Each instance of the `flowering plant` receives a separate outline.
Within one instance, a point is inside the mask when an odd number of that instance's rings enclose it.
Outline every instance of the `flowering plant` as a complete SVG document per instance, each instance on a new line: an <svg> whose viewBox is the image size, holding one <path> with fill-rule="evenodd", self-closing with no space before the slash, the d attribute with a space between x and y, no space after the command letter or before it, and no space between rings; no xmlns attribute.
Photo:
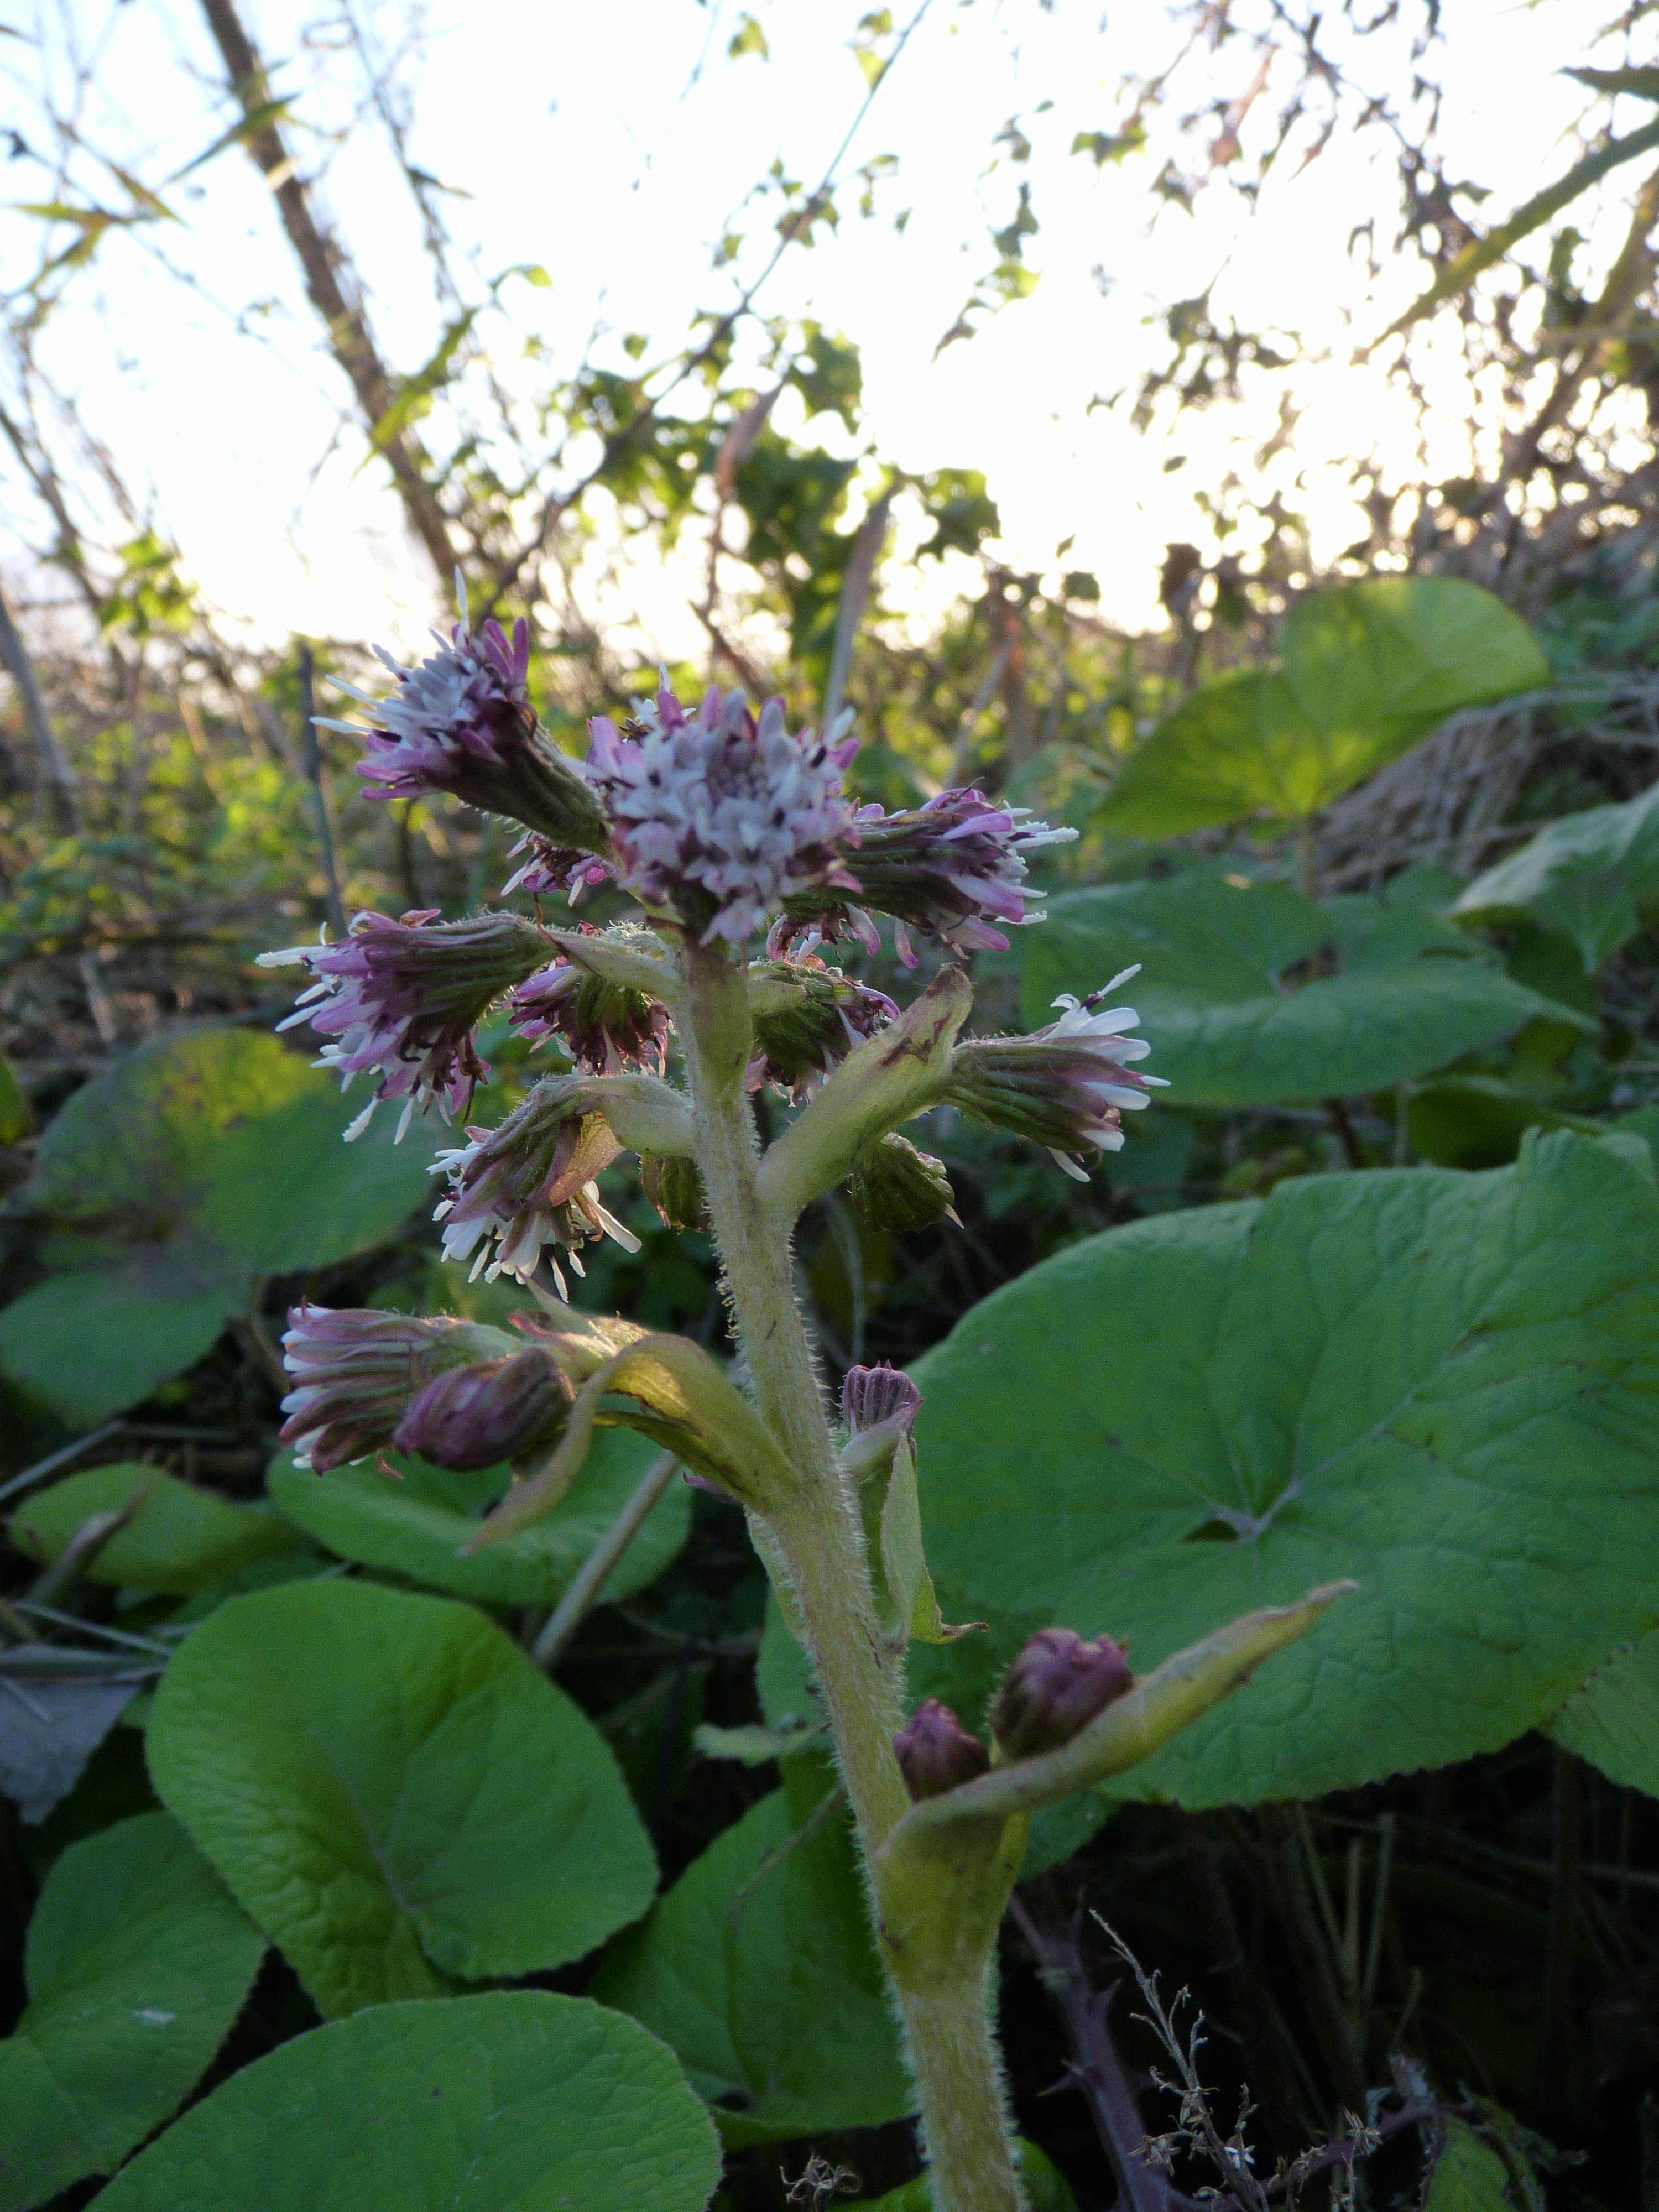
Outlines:
<svg viewBox="0 0 1659 2212"><path fill-rule="evenodd" d="M323 1060L422 1111L456 1112L487 1073L475 1049L476 1023L499 1000L524 1036L562 1042L575 1072L547 1076L502 1122L443 1156L445 1256L519 1276L546 1310L529 1341L393 1315L296 1313L289 1336L291 1432L320 1469L396 1439L458 1470L510 1458L518 1476L471 1540L486 1547L533 1524L579 1482L599 1420L635 1425L739 1510L811 1667L868 1875L878 1942L904 2028L939 2212L1011 2212L1024 2202L986 2000L987 1966L1033 1812L1139 1760L1315 1623L1336 1588L1227 1626L1141 1678L1115 1642L1045 1628L1017 1656L990 1709L988 1744L933 1699L906 1716L907 1644L949 1640L927 1568L916 1483L917 1389L891 1370L854 1369L833 1424L793 1279L792 1237L804 1207L843 1183L870 1217L919 1224L951 1208L944 1168L897 1133L937 1107L954 1108L1048 1148L1068 1174L1124 1142L1121 1114L1149 1103L1134 1008L1103 1005L1133 969L1030 1037L964 1036L973 993L959 957L1033 921L1026 856L1069 835L965 788L899 815L855 805L842 783L857 746L845 730L792 732L784 704L710 692L689 713L665 685L624 720L595 720L586 763L567 763L541 733L527 703L526 640L460 625L437 653L368 709L366 775L384 790L447 793L512 817L533 841L514 884L535 895L614 879L640 912L610 929L547 927L507 911L458 921L359 915L346 945L284 953L318 976L298 1015L329 1038ZM744 1387L699 1346L573 1309L564 1273L589 1237L626 1235L599 1201L595 1176L632 1151L665 1221L706 1218L716 1242ZM936 941L939 963L907 1007L824 963L814 948L849 939L874 950L886 917L901 960L917 965L916 935ZM797 1110L769 1148L758 1146L752 1097L769 1084Z"/></svg>

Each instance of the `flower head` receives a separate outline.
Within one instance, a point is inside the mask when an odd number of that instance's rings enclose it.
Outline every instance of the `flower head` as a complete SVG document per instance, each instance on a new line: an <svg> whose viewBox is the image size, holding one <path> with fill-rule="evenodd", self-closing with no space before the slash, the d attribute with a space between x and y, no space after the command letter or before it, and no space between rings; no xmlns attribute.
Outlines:
<svg viewBox="0 0 1659 2212"><path fill-rule="evenodd" d="M531 831L510 848L509 857L529 856L503 885L502 896L521 889L534 900L562 892L572 907L577 904L583 890L605 881L612 872L610 863L584 850L557 846Z"/></svg>
<svg viewBox="0 0 1659 2212"><path fill-rule="evenodd" d="M971 1781L989 1770L990 1756L983 1741L963 1729L955 1712L934 1698L927 1698L893 1740L895 1752L912 1801L921 1802Z"/></svg>
<svg viewBox="0 0 1659 2212"><path fill-rule="evenodd" d="M400 1139L415 1109L437 1103L446 1115L465 1110L474 1088L489 1072L474 1048L474 1027L491 1003L544 958L548 943L534 923L507 913L489 913L453 923L439 922L434 910L415 910L397 920L373 912L360 912L340 943L295 947L261 955L261 966L301 963L317 978L279 1029L307 1022L329 1042L315 1064L337 1070L345 1084L359 1073L379 1071L380 1079L368 1106L346 1132L349 1139L361 1133L380 1100L404 1097Z"/></svg>
<svg viewBox="0 0 1659 2212"><path fill-rule="evenodd" d="M606 814L622 882L645 902L668 907L706 943L720 938L739 943L790 896L819 885L854 886L842 865L842 847L853 832L854 806L841 795L841 775L857 747L854 739L836 744L787 731L782 700L769 700L756 720L739 694L710 690L692 717L665 688L620 731L606 718L593 720L586 773Z"/></svg>
<svg viewBox="0 0 1659 2212"><path fill-rule="evenodd" d="M489 619L477 635L469 629L461 592L462 617L437 650L414 669L404 668L380 648L377 655L397 679L397 690L380 701L343 684L368 716L368 724L337 720L327 725L367 740L368 754L357 765L374 797L422 796L441 792L480 809L511 817L557 845L604 850L605 827L580 772L542 733L527 699L528 630L523 620L515 623L510 645L499 623Z"/></svg>
<svg viewBox="0 0 1659 2212"><path fill-rule="evenodd" d="M993 803L975 789L951 788L940 793L921 807L889 815L878 805L865 806L855 816L855 842L842 865L860 903L823 899L810 892L795 894L787 900L785 918L769 940L769 951L778 949L806 927L835 939L851 933L873 952L879 940L866 907L894 917L899 956L909 966L916 961L908 937L910 928L938 938L957 951L1007 948L1003 929L1042 918L1025 910L1036 893L1025 888L1028 853L1074 838L1078 832L1032 819L1030 810Z"/></svg>
<svg viewBox="0 0 1659 2212"><path fill-rule="evenodd" d="M450 1369L426 1385L410 1402L393 1437L394 1446L442 1467L465 1472L526 1457L550 1445L563 1425L568 1401L556 1364L545 1350L533 1345L501 1359Z"/></svg>
<svg viewBox="0 0 1659 2212"><path fill-rule="evenodd" d="M943 1218L956 1220L953 1191L942 1160L921 1152L897 1132L889 1132L860 1152L848 1181L848 1197L866 1224L876 1231L906 1231L928 1226Z"/></svg>
<svg viewBox="0 0 1659 2212"><path fill-rule="evenodd" d="M664 1073L670 1020L666 1008L643 992L612 981L562 958L515 988L509 1000L509 1022L514 1030L533 1045L556 1035L577 1066L598 1077L637 1067Z"/></svg>
<svg viewBox="0 0 1659 2212"><path fill-rule="evenodd" d="M471 1280L483 1272L489 1280L504 1273L530 1282L548 1248L564 1248L571 1267L580 1275L580 1246L609 1235L630 1252L640 1249L638 1240L599 1203L596 1177L622 1151L603 1115L585 1108L586 1084L556 1079L539 1085L495 1130L468 1129L468 1146L441 1155L434 1170L447 1174L452 1188L434 1215L443 1223L443 1257L451 1261L474 1255ZM550 1265L562 1298L568 1295L564 1273L550 1255Z"/></svg>
<svg viewBox="0 0 1659 2212"><path fill-rule="evenodd" d="M991 1725L1000 1750L1011 1759L1031 1758L1058 1748L1133 1687L1134 1679L1124 1648L1106 1635L1087 1643L1073 1631L1057 1627L1041 1630L1030 1638L1010 1665L991 1709Z"/></svg>
<svg viewBox="0 0 1659 2212"><path fill-rule="evenodd" d="M1145 1108L1151 1086L1164 1086L1164 1079L1132 1073L1127 1064L1143 1059L1152 1048L1147 1040L1118 1033L1135 1027L1139 1017L1129 1006L1102 1007L1099 1002L1139 971L1130 967L1081 1002L1067 994L1053 1003L1064 1010L1059 1021L1026 1036L975 1039L956 1047L944 1101L984 1122L1046 1146L1066 1172L1085 1181L1086 1172L1075 1156L1085 1150L1115 1151L1121 1147L1121 1111Z"/></svg>
<svg viewBox="0 0 1659 2212"><path fill-rule="evenodd" d="M291 1309L283 1340L284 1365L296 1385L281 1401L286 1419L279 1440L294 1447L296 1463L319 1473L365 1456L389 1443L417 1393L445 1370L495 1355L510 1341L491 1329L447 1317L420 1317L371 1310L331 1310L304 1304Z"/></svg>
<svg viewBox="0 0 1659 2212"><path fill-rule="evenodd" d="M872 1366L857 1365L848 1369L842 1382L842 1416L851 1436L895 1422L908 1433L922 1403L921 1395L909 1376L884 1361Z"/></svg>
<svg viewBox="0 0 1659 2212"><path fill-rule="evenodd" d="M853 981L811 955L751 964L748 975L757 1051L747 1071L747 1087L753 1091L769 1083L799 1105L815 1095L826 1076L855 1047L898 1017L899 1008L886 994Z"/></svg>

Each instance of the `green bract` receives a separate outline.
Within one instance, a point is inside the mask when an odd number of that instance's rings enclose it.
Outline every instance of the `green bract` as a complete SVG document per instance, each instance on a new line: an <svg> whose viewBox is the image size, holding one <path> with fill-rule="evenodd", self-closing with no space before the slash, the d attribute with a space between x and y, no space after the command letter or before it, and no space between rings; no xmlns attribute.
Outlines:
<svg viewBox="0 0 1659 2212"><path fill-rule="evenodd" d="M1029 1027L1053 1019L1049 1003L1062 992L1082 996L1138 961L1142 971L1120 994L1134 1005L1154 1054L1146 1066L1167 1079L1170 1103L1251 1104L1370 1092L1434 1071L1540 1017L1588 1026L1583 1016L1540 997L1507 975L1490 950L1464 930L1364 897L1335 898L1322 906L1281 884L1252 884L1205 866L1162 879L1073 891L1052 899L1047 921L1024 937L1023 1014ZM1126 1116L1132 1147L1143 1117Z"/></svg>
<svg viewBox="0 0 1659 2212"><path fill-rule="evenodd" d="M92 1580L131 1588L186 1595L272 1553L293 1547L298 1540L294 1528L267 1508L238 1504L179 1480L153 1467L125 1462L84 1470L34 1495L13 1510L6 1528L13 1547L41 1563L56 1560L88 1518L126 1506L137 1493L142 1501L130 1520L98 1549L87 1571Z"/></svg>
<svg viewBox="0 0 1659 2212"><path fill-rule="evenodd" d="M240 2012L258 1965L264 1942L173 1819L152 1813L119 1823L65 1850L49 1874L29 1927L25 1966L30 2002L10 2039L0 2044L0 2212L23 2212L86 2176L108 2172L175 2109L207 2068Z"/></svg>
<svg viewBox="0 0 1659 2212"><path fill-rule="evenodd" d="M590 1723L500 1632L465 1605L339 1581L295 1584L228 1601L193 1632L163 1676L149 1729L149 1757L157 1790L255 1920L283 1950L325 2016L398 1997L440 1995L452 1980L542 1972L580 1956L646 1909L655 1886L654 1857L611 1753Z"/></svg>
<svg viewBox="0 0 1659 2212"><path fill-rule="evenodd" d="M1310 593L1296 605L1281 626L1277 666L1233 670L1202 686L1158 726L1125 762L1099 817L1111 827L1149 838L1176 835L1261 812L1279 817L1308 817L1412 745L1458 709L1540 686L1548 681L1548 665L1521 619L1481 587L1455 578L1377 578Z"/></svg>
<svg viewBox="0 0 1659 2212"><path fill-rule="evenodd" d="M471 1996L441 2003L392 2003L291 2040L233 2077L143 2152L98 2201L104 2212L701 2212L720 2173L715 2134L666 2050L631 2022L582 1999L526 1990Z"/></svg>
<svg viewBox="0 0 1659 2212"><path fill-rule="evenodd" d="M1645 1149L1565 1133L1527 1139L1517 1167L1484 1175L1357 1173L1290 1182L1265 1202L1161 1217L1082 1243L984 1302L914 1371L925 1395L916 1433L929 1560L948 1609L1035 1616L1127 1638L1138 1674L1248 1607L1291 1601L1318 1582L1351 1575L1359 1586L1311 1637L1114 1788L1193 1806L1316 1794L1493 1748L1547 1718L1613 1649L1659 1621L1659 1206ZM913 1672L971 1717L973 1697L951 1694L950 1667L985 1665L971 1638L961 1658L931 1653Z"/></svg>
<svg viewBox="0 0 1659 2212"><path fill-rule="evenodd" d="M228 1318L245 1310L255 1279L328 1265L385 1239L429 1194L434 1132L418 1124L400 1148L375 1127L349 1147L340 1139L358 1103L273 1037L231 1029L156 1038L76 1093L44 1134L24 1203L51 1231L44 1253L52 1273L0 1313L0 1360L7 1373L66 1419L90 1423L136 1401L210 1349Z"/></svg>

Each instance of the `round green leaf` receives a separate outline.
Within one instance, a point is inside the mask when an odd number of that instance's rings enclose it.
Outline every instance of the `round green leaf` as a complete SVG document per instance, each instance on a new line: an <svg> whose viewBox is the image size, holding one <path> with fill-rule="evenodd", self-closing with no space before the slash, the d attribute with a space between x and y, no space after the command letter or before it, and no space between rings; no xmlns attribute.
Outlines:
<svg viewBox="0 0 1659 2212"><path fill-rule="evenodd" d="M264 1943L173 1820L155 1812L120 1822L64 1850L49 1872L27 1933L25 1968L30 2001L11 2038L0 2044L0 2212L23 2212L87 2176L107 2172L173 2111L205 2070L240 2011L259 1963Z"/></svg>
<svg viewBox="0 0 1659 2212"><path fill-rule="evenodd" d="M629 1430L599 1431L577 1482L553 1511L532 1526L472 1555L461 1555L483 1514L506 1492L511 1475L507 1467L467 1474L440 1469L408 1455L388 1455L402 1478L388 1475L373 1462L342 1467L320 1476L296 1467L286 1454L273 1462L266 1479L271 1497L284 1516L339 1556L486 1603L553 1605L612 1523L658 1454L658 1446ZM683 1547L690 1529L690 1495L685 1484L675 1482L665 1492L604 1586L601 1600L619 1600L653 1581Z"/></svg>
<svg viewBox="0 0 1659 2212"><path fill-rule="evenodd" d="M267 1508L233 1503L146 1465L125 1462L85 1469L28 1498L11 1514L7 1532L13 1547L40 1565L56 1560L88 1518L125 1506L137 1492L143 1499L132 1518L100 1548L86 1570L89 1579L111 1584L185 1595L270 1554L293 1547L296 1532Z"/></svg>
<svg viewBox="0 0 1659 2212"><path fill-rule="evenodd" d="M1147 1067L1170 1082L1172 1104L1249 1104L1364 1094L1424 1075L1543 1016L1584 1026L1583 1018L1516 983L1480 942L1437 920L1355 896L1320 906L1280 884L1253 884L1205 867L1160 880L1098 887L1054 897L1044 928L1030 933L1024 948L1023 1017L1031 1028L1053 1019L1051 1001L1062 992L1082 996L1134 961L1142 972L1124 988L1154 1048Z"/></svg>
<svg viewBox="0 0 1659 2212"><path fill-rule="evenodd" d="M246 1271L200 1255L164 1251L147 1259L101 1270L50 1275L0 1311L0 1363L10 1378L71 1425L89 1425L145 1399L158 1383L185 1370L214 1346L230 1314L246 1304L250 1280Z"/></svg>
<svg viewBox="0 0 1659 2212"><path fill-rule="evenodd" d="M1659 1629L1607 1658L1549 1721L1546 1732L1566 1749L1594 1765L1614 1782L1659 1798Z"/></svg>
<svg viewBox="0 0 1659 2212"><path fill-rule="evenodd" d="M1540 927L1568 936L1577 944L1587 970L1594 971L1637 931L1659 896L1659 786L1627 803L1588 809L1553 821L1531 841L1479 878L1463 894L1455 910L1469 917L1493 921L1528 915Z"/></svg>
<svg viewBox="0 0 1659 2212"><path fill-rule="evenodd" d="M1549 1716L1611 1650L1659 1621L1659 1191L1633 1143L1562 1133L1526 1140L1516 1167L1469 1177L1437 1170L1343 1174L1282 1183L1265 1204L1218 1206L1147 1220L1081 1243L983 1302L915 1371L925 1401L915 1433L929 1559L944 1606L959 1620L996 1612L1127 1637L1141 1672L1237 1615L1348 1576L1360 1587L1233 1698L1113 1787L1191 1806L1315 1795L1495 1748ZM954 1655L931 1654L927 1689L939 1688Z"/></svg>
<svg viewBox="0 0 1659 2212"><path fill-rule="evenodd" d="M283 1951L321 2011L330 2017L400 1996L436 1995L452 1977L474 1979L550 1970L582 1955L647 1908L655 1886L654 1856L611 1753L586 1717L503 1635L469 1606L332 1579L290 1584L228 1601L192 1632L162 1677L147 1737L155 1786L255 1920Z"/></svg>
<svg viewBox="0 0 1659 2212"><path fill-rule="evenodd" d="M666 2049L632 2022L585 1999L525 1990L385 2006L292 2039L237 2074L145 2150L98 2199L101 2212L702 2212L720 2174L715 2133Z"/></svg>

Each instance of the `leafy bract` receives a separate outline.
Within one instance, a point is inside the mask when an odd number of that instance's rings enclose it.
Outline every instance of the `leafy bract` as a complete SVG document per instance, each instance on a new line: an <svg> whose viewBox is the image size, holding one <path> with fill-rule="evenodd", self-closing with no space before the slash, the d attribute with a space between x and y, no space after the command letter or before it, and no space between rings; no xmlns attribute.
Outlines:
<svg viewBox="0 0 1659 2212"><path fill-rule="evenodd" d="M757 1804L693 1863L642 1923L614 1942L593 1984L594 1995L632 2015L673 2045L695 2087L716 2106L723 2136L734 2143L884 2123L911 2110L911 2095L885 1999L845 1808L822 1805L827 1778L815 1759L802 1755L785 1761L786 1786Z"/></svg>
<svg viewBox="0 0 1659 2212"><path fill-rule="evenodd" d="M88 1518L126 1507L136 1496L141 1500L131 1519L94 1553L86 1571L94 1581L158 1592L187 1595L297 1541L295 1530L268 1509L232 1503L147 1465L124 1462L86 1469L34 1495L14 1511L8 1523L8 1537L15 1548L42 1565L57 1559Z"/></svg>
<svg viewBox="0 0 1659 2212"><path fill-rule="evenodd" d="M398 1148L391 1119L349 1147L340 1140L357 1103L274 1037L241 1030L206 1030L152 1040L76 1093L46 1131L22 1202L51 1231L45 1255L53 1273L0 1313L0 1359L7 1373L69 1420L93 1421L133 1402L210 1348L227 1318L245 1308L254 1279L331 1264L385 1238L426 1196L434 1137L418 1125Z"/></svg>
<svg viewBox="0 0 1659 2212"><path fill-rule="evenodd" d="M1254 884L1203 867L1166 878L1067 892L1052 900L1044 927L1029 933L1024 948L1023 1016L1031 1028L1053 1019L1050 1002L1062 992L1084 996L1134 961L1142 971L1121 994L1133 1001L1154 1050L1149 1066L1171 1083L1170 1102L1184 1104L1245 1104L1360 1094L1424 1075L1543 1016L1583 1025L1584 1018L1515 982L1481 942L1432 916L1354 896L1319 904L1279 884Z"/></svg>
<svg viewBox="0 0 1659 2212"><path fill-rule="evenodd" d="M484 1512L504 1494L511 1479L508 1467L468 1474L441 1469L409 1455L388 1455L401 1480L372 1463L341 1467L320 1476L296 1467L286 1454L273 1462L266 1478L271 1497L285 1516L340 1556L485 1603L552 1605L615 1520L658 1453L654 1444L626 1429L599 1431L580 1475L568 1493L541 1520L477 1553L462 1553ZM684 1483L672 1483L663 1495L602 1589L601 1601L623 1598L655 1578L683 1546L690 1528L690 1495Z"/></svg>
<svg viewBox="0 0 1659 2212"><path fill-rule="evenodd" d="M1521 916L1573 939L1589 971L1595 971L1659 908L1659 785L1633 800L1568 814L1552 822L1526 844L1481 875L1461 896L1455 912L1480 921L1504 921Z"/></svg>
<svg viewBox="0 0 1659 2212"><path fill-rule="evenodd" d="M646 1909L656 1883L653 1854L608 1748L580 1710L530 1664L515 1645L470 1607L356 1583L297 1583L228 1601L193 1632L163 1676L147 1735L155 1788L257 1923L283 1951L321 2011L331 2017L395 1997L439 1995L451 1977L472 1979L549 1970L581 1955Z"/></svg>
<svg viewBox="0 0 1659 2212"><path fill-rule="evenodd" d="M0 2043L0 2212L22 2212L88 2175L108 2172L178 2106L204 2071L240 2010L264 1951L264 1942L173 1819L154 1812L120 1822L64 1851L48 1875L29 1928L24 1963L30 2001L10 2039Z"/></svg>
<svg viewBox="0 0 1659 2212"><path fill-rule="evenodd" d="M1609 1652L1659 1620L1659 1193L1629 1139L1528 1138L1516 1166L1485 1175L1362 1173L1295 1179L1266 1201L1159 1217L1079 1243L984 1301L914 1371L925 1395L915 1433L930 1563L946 1606L1127 1636L1138 1674L1236 1615L1347 1575L1359 1583L1319 1628L1113 1789L1193 1806L1314 1795L1495 1748L1552 1714ZM926 1686L946 1695L955 1653L932 1652Z"/></svg>
<svg viewBox="0 0 1659 2212"><path fill-rule="evenodd" d="M104 2212L701 2212L720 2174L716 2136L667 2050L630 2021L581 1998L522 1990L385 2006L292 2039L233 2076L140 2154L98 2201Z"/></svg>
<svg viewBox="0 0 1659 2212"><path fill-rule="evenodd" d="M1594 1765L1613 1781L1659 1798L1659 1629L1607 1658L1549 1721L1546 1731L1562 1747Z"/></svg>
<svg viewBox="0 0 1659 2212"><path fill-rule="evenodd" d="M1547 684L1548 665L1521 619L1482 587L1457 578L1374 578L1315 592L1299 601L1282 624L1277 666L1230 671L1201 687L1161 721L1126 761L1099 817L1109 827L1150 838L1175 835L1262 812L1279 817L1306 817L1419 741L1453 712Z"/></svg>

